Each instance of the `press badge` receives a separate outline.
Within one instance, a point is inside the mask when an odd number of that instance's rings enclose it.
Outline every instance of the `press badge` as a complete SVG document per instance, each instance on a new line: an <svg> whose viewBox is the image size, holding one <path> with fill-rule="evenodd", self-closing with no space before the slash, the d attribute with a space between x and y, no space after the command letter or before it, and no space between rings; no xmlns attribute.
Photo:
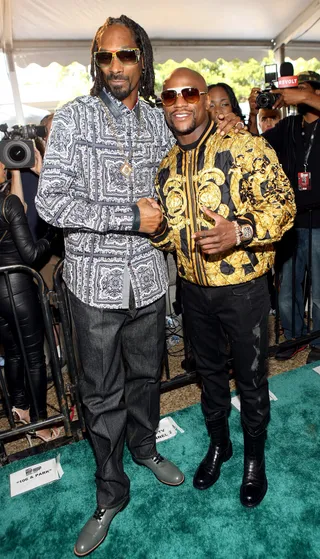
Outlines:
<svg viewBox="0 0 320 559"><path fill-rule="evenodd" d="M311 190L311 173L309 172L299 172L298 175L298 189L301 191L307 190Z"/></svg>

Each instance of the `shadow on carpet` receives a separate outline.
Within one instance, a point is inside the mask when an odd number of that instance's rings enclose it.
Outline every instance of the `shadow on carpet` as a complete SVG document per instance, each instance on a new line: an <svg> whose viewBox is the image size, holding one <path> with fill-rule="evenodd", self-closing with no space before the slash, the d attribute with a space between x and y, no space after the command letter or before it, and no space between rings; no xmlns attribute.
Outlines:
<svg viewBox="0 0 320 559"><path fill-rule="evenodd" d="M114 519L106 540L90 557L97 559L293 559L320 559L320 476L319 472L320 376L309 365L270 379L270 389L279 400L272 402L272 416L266 448L269 489L263 502L255 509L246 509L239 503L239 489L242 477L243 445L238 412L233 409L229 420L235 455L223 466L220 478L216 485L203 492L195 490L191 484L194 471L206 451L208 443L200 406L196 405L170 415L186 432L159 444L159 451L180 466L186 477L184 484L178 487L170 487L160 484L148 470L133 463L127 451L125 455L125 469L131 480L131 499L127 508ZM57 455L57 450L0 468L1 511L0 516L0 555L2 559L73 559L73 547L79 530L95 509L94 460L90 446L85 440L59 449L64 474L61 480L11 499L9 489L9 474Z"/></svg>

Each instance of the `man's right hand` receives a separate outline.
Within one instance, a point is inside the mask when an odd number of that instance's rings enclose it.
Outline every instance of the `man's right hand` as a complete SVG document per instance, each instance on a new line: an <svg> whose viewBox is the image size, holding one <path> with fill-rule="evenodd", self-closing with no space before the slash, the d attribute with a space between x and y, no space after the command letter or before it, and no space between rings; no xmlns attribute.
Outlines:
<svg viewBox="0 0 320 559"><path fill-rule="evenodd" d="M140 215L140 225L139 232L150 234L154 234L159 227L163 219L163 215L160 208L155 200L146 198L142 198L136 203L139 209Z"/></svg>
<svg viewBox="0 0 320 559"><path fill-rule="evenodd" d="M261 89L259 88L253 88L251 91L249 98L250 112L250 114L255 115L257 115L259 111L259 107L258 109L256 105L256 100L257 96L261 91Z"/></svg>

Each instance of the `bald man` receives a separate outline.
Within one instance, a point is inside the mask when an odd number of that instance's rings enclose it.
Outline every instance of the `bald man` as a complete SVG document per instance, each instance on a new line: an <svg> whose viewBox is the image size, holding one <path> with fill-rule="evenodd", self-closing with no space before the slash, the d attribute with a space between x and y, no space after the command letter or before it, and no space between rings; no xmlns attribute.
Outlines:
<svg viewBox="0 0 320 559"><path fill-rule="evenodd" d="M164 218L161 228L152 239L153 245L162 250L177 252L177 265L182 284L182 299L187 333L202 381L202 408L210 439L209 450L194 475L194 487L201 490L207 489L217 481L222 463L232 457L232 446L229 436L228 418L230 407L228 360L230 343L234 362L234 368L241 399L241 419L244 435L244 474L239 497L244 506L251 507L259 504L267 491L264 450L270 406L269 400L266 363L268 351L268 322L269 302L266 275L274 260L273 241L278 241L286 230L292 226L295 213L294 197L290 184L279 165L276 155L263 138L255 137L245 131L217 134L215 123L210 121L208 111L210 102L205 81L200 74L185 68L179 68L165 81L161 97L167 123L175 135L177 142L162 162L157 175L156 188Z"/></svg>

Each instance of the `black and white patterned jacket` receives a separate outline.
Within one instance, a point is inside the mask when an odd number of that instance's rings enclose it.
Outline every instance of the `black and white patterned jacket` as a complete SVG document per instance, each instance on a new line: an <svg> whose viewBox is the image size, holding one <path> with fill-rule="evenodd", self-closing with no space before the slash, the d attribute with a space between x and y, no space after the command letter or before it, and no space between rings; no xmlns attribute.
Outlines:
<svg viewBox="0 0 320 559"><path fill-rule="evenodd" d="M140 111L136 108L132 111L108 93L107 98L108 119L103 105L98 97L86 96L77 98L56 112L40 178L36 204L40 216L49 223L64 229L65 251L64 280L71 291L83 302L95 307L113 309L128 308L130 282L131 282L137 308L145 306L160 298L166 291L168 282L166 266L161 252L152 247L146 236L133 231L134 213L132 207L141 197L155 197L154 181L159 164L174 142L161 111L139 100ZM134 170L128 179L121 174L120 168L131 151L133 156L129 162ZM140 112L140 127L137 119ZM110 127L110 118L114 124Z"/></svg>

